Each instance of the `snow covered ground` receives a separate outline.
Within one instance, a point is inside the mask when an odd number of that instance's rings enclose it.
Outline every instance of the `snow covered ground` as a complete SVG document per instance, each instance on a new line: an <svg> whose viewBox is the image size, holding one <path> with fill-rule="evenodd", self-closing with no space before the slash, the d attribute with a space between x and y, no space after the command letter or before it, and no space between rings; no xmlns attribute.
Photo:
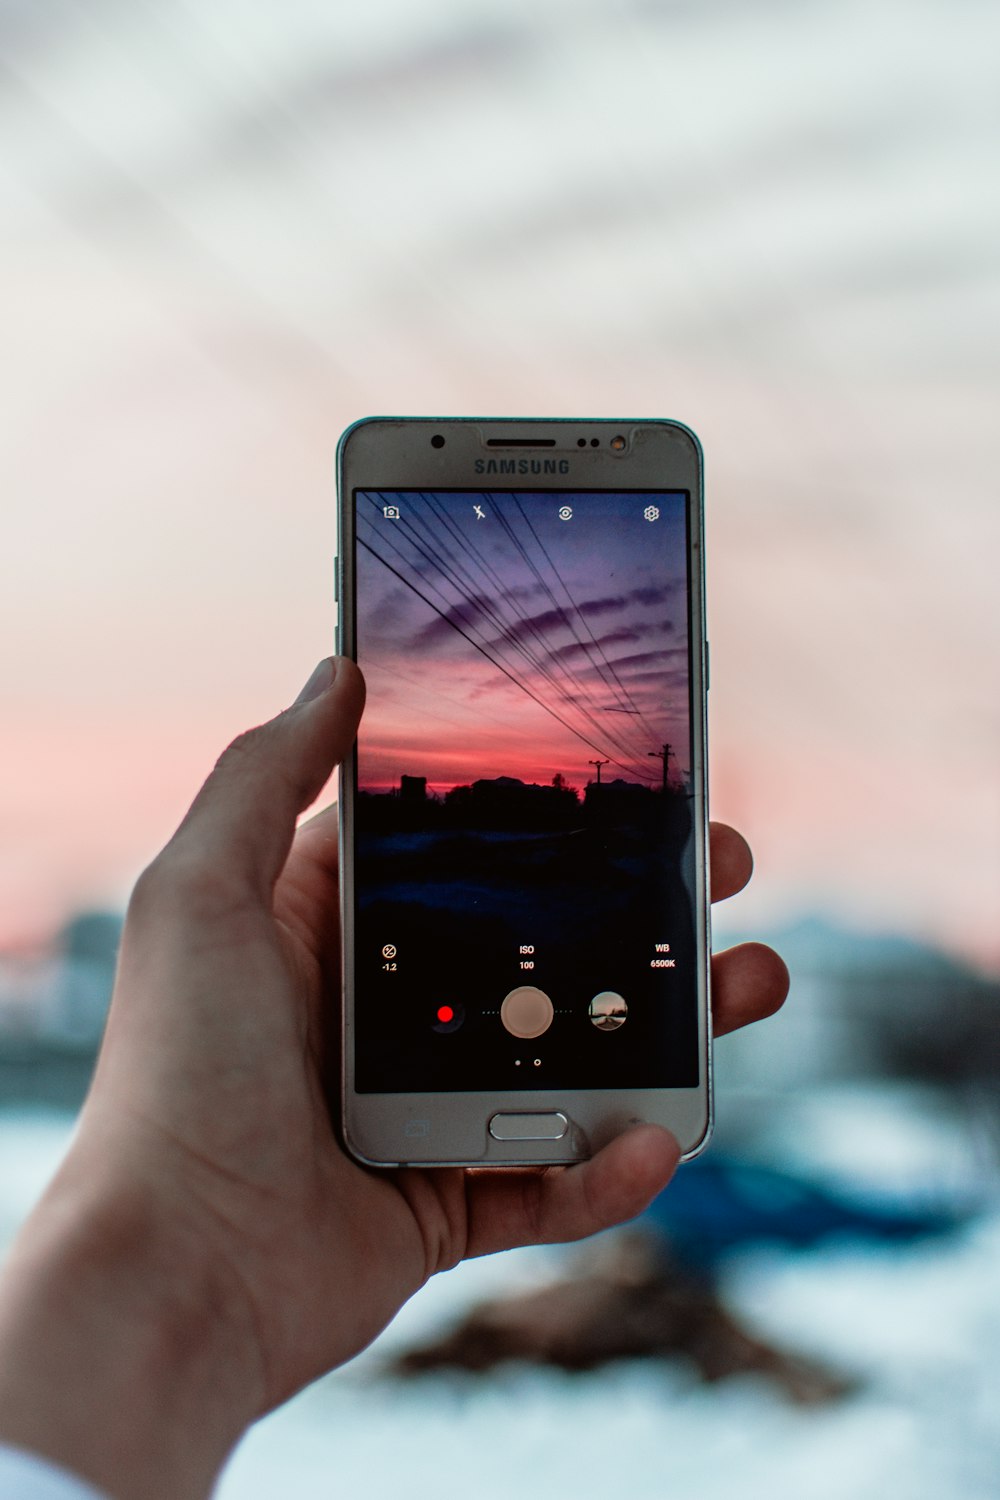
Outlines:
<svg viewBox="0 0 1000 1500"><path fill-rule="evenodd" d="M729 1303L748 1323L779 1345L821 1358L859 1382L854 1396L817 1410L794 1408L765 1381L749 1377L706 1388L683 1362L655 1365L624 1364L586 1377L515 1368L485 1382L440 1376L405 1385L385 1380L379 1371L389 1354L436 1331L479 1298L562 1274L569 1251L527 1250L463 1265L424 1288L372 1349L259 1424L240 1446L220 1484L218 1500L256 1500L281 1494L307 1500L346 1495L375 1500L435 1500L468 1493L478 1500L598 1500L624 1492L634 1500L670 1497L836 1500L995 1500L1000 1460L1000 1208L995 1207L955 1239L885 1252L843 1243L801 1256L776 1250L749 1254L731 1263L724 1286ZM952 1127L903 1094L878 1099L845 1090L840 1110L844 1123L881 1120L887 1143L885 1177L905 1181L913 1161L925 1159L931 1176L956 1184L956 1145ZM0 1115L0 1242L6 1243L66 1145L72 1122L59 1115ZM855 1150L859 1138L831 1129L836 1103L830 1096L794 1134L799 1159L811 1129L822 1176L844 1178L846 1166L823 1141L843 1140L846 1154Z"/></svg>

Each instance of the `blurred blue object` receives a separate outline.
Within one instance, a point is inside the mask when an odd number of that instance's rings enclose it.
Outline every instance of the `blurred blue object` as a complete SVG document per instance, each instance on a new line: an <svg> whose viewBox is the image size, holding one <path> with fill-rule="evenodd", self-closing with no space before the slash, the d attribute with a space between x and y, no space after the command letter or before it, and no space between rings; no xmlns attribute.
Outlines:
<svg viewBox="0 0 1000 1500"><path fill-rule="evenodd" d="M683 1165L668 1188L655 1199L639 1223L668 1239L673 1256L694 1268L709 1270L731 1253L760 1244L774 1244L805 1251L833 1237L897 1243L955 1232L972 1218L971 1210L939 1209L924 1204L879 1201L818 1185L802 1177L717 1153Z"/></svg>

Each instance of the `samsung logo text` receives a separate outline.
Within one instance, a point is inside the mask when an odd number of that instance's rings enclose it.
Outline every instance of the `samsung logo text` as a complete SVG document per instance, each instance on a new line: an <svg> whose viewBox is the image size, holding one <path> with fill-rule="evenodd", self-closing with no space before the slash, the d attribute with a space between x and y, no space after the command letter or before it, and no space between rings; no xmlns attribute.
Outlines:
<svg viewBox="0 0 1000 1500"><path fill-rule="evenodd" d="M474 470L477 475L529 475L565 475L569 473L569 459L531 459L522 457L507 459L476 459L474 465Z"/></svg>

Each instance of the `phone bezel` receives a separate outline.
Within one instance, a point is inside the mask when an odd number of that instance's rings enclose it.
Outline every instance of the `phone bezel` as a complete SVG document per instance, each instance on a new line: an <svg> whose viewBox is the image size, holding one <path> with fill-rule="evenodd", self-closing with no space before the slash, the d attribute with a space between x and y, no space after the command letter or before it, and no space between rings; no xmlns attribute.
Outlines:
<svg viewBox="0 0 1000 1500"><path fill-rule="evenodd" d="M586 1158L621 1131L642 1120L664 1125L677 1136L685 1160L705 1149L713 1124L707 778L707 647L705 627L702 452L697 437L684 424L664 419L600 419L372 417L355 422L343 434L337 448L338 525L337 582L339 652L356 657L354 491L406 489L686 490L690 495L690 535L693 807L696 836L696 949L701 959L696 977L701 1085L695 1088L365 1094L354 1092L354 908L353 827L354 749L339 771L341 907L342 1047L340 1129L350 1154L370 1167L559 1164ZM497 1141L489 1134L488 1121L499 1111L560 1112L569 1116L570 1128L561 1141ZM566 474L523 475L475 475L475 460L503 457L503 439L554 439L554 448L509 450L506 458L527 456L568 461ZM619 433L627 440L624 451L611 450L608 440ZM446 439L437 449L429 441L437 433Z"/></svg>

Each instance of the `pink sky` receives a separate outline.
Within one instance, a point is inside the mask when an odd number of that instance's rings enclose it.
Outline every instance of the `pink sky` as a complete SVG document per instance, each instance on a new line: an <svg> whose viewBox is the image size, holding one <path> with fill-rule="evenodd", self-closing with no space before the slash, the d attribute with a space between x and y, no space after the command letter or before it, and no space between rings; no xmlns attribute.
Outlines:
<svg viewBox="0 0 1000 1500"><path fill-rule="evenodd" d="M80 903L122 903L131 882L170 832L220 749L237 732L287 703L330 643L333 512L325 428L307 390L276 389L266 426L258 393L228 386L167 344L160 357L176 361L183 400L164 404L161 388L93 384L59 412L68 443L53 447L39 428L22 436L9 467L19 492L39 499L19 512L4 566L6 580L4 776L0 785L2 942L43 934ZM970 511L960 534L930 501L906 523L906 499L865 506L869 480L858 472L855 501L802 511L808 474L775 488L752 407L767 408L766 390L702 381L693 369L675 377L716 460L708 510L713 812L744 825L756 847L759 872L738 913L742 921L772 923L802 910L827 909L844 921L901 930L988 963L998 963L996 761L987 658L992 605L991 511ZM143 480L131 446L117 444L119 424L141 414L151 448L165 455L159 471ZM900 435L919 420L917 392L907 399L906 419L888 393L873 391L870 403ZM66 462L86 433L91 474L75 486ZM579 380L563 406L582 410L597 395ZM616 403L622 410L639 401L639 376ZM944 391L927 398L939 418L948 401ZM458 395L442 386L435 405L453 405ZM288 493L296 497L295 527L289 525ZM400 386L398 405L415 404Z"/></svg>
<svg viewBox="0 0 1000 1500"><path fill-rule="evenodd" d="M514 499L502 493L480 499L487 518L475 520L466 495L398 496L401 520L383 519L383 496L359 496L358 639L362 661L371 678L371 706L362 735L358 777L363 787L386 790L404 774L425 776L434 790L502 774L547 784L557 772L581 790L596 773L591 761L604 760L604 777L659 784L663 765L652 758L665 742L673 746L671 771L685 775L689 767L684 502L679 494L660 497L661 516L652 523L643 518L644 497L572 496L573 520L557 520L558 497L529 492ZM515 548L512 536L535 557L536 576Z"/></svg>
<svg viewBox="0 0 1000 1500"><path fill-rule="evenodd" d="M158 357L176 363L182 399L164 402L162 379L150 389L95 382L59 411L67 444L52 446L41 428L23 433L9 464L12 486L25 496L5 559L4 774L0 787L0 941L43 934L81 903L122 903L132 880L170 832L220 749L234 734L289 702L330 642L333 515L326 430L353 413L344 406L331 424L304 387L275 390L266 425L258 392L227 385L167 343ZM960 533L931 500L908 520L904 485L899 501L864 504L871 484L860 470L851 502L801 509L808 478L800 458L779 487L749 413L769 400L762 387L701 381L689 370L674 377L716 461L708 508L713 812L744 825L757 849L758 874L741 904L740 921L773 923L804 909L826 908L844 921L900 930L988 963L1000 963L996 928L998 820L989 654L992 589L991 511L970 511ZM139 474L140 455L116 437L137 415L164 462L149 478ZM901 435L919 422L918 392L906 399L906 418L886 391L870 400ZM596 400L597 373L564 396L564 407L582 409ZM89 475L74 485L69 456L84 449ZM615 404L626 410L640 399L638 375ZM458 393L441 385L435 405L455 405ZM939 419L947 393L926 398ZM393 394L400 406L416 404L401 385ZM491 390L481 404L512 405ZM532 404L556 400L540 386Z"/></svg>
<svg viewBox="0 0 1000 1500"><path fill-rule="evenodd" d="M753 32L685 21L689 66L675 91L634 86L671 66L671 28L600 30L600 88L563 87L524 18L537 69L408 75L405 99L387 85L331 94L318 125L299 119L297 83L314 58L281 20L282 50L261 45L253 72L163 70L152 12L119 39L40 27L14 60L25 86L11 102L4 177L0 478L5 508L0 570L0 944L44 936L80 904L121 904L228 739L291 699L332 640L333 450L340 428L368 411L676 415L700 433L706 451L713 811L744 825L758 852L755 882L732 912L747 927L822 909L845 923L894 930L1000 967L1000 729L997 694L996 320L984 292L996 217L995 168L964 84L971 67L988 91L991 50L971 55L946 6L931 7L900 53L888 11L884 73L848 26L808 11ZM878 122L925 118L927 70L941 83L932 149ZM513 165L528 172L515 208L493 186ZM342 55L378 79L378 38ZM612 213L593 186L599 172L619 186ZM261 118L276 121L273 151L254 147ZM860 153L857 108L876 103ZM574 51L582 79L595 61Z"/></svg>
<svg viewBox="0 0 1000 1500"><path fill-rule="evenodd" d="M427 775L431 789L440 792L476 779L515 776L527 782L549 783L557 772L580 791L596 775L589 758L598 758L598 750L589 748L502 678L485 706L480 698L467 712L440 700L432 717L427 716L424 696L418 690L403 695L378 667L369 673L372 697L386 706L380 709L377 744L363 743L365 787L382 791L398 785L401 774ZM623 772L615 767L604 767L604 778Z"/></svg>

